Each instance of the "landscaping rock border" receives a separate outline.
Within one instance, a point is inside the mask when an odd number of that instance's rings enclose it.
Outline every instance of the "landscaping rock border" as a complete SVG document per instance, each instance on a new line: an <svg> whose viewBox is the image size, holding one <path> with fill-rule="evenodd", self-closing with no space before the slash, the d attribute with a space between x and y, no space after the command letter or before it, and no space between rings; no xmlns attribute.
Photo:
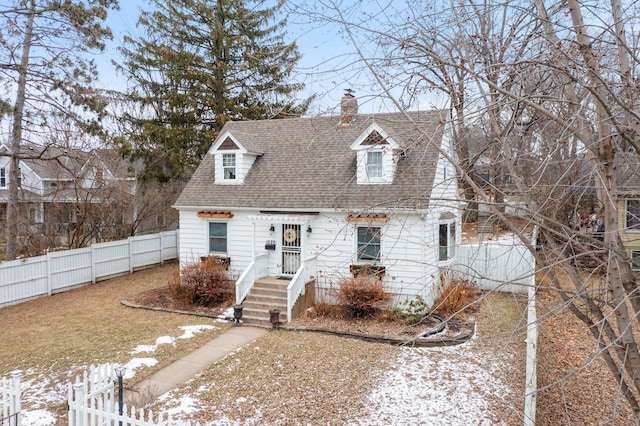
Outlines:
<svg viewBox="0 0 640 426"><path fill-rule="evenodd" d="M433 335L426 338L417 337L415 338L404 338L354 332L341 331L317 327L279 325L278 330L305 332L313 332L333 335L377 343L382 343L400 346L421 347L433 347L452 346L464 343L470 339L475 333L475 316L471 315L467 320L465 329L456 335L448 337ZM165 312L204 317L227 321L233 321L233 317L222 315L214 315L182 310L147 306L136 304L125 299L120 302L126 306L134 308L146 309L156 311Z"/></svg>

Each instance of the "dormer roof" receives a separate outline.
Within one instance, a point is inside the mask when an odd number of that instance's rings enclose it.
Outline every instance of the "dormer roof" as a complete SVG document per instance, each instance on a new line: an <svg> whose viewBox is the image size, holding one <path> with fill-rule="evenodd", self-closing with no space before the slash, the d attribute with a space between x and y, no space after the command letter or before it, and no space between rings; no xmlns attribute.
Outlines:
<svg viewBox="0 0 640 426"><path fill-rule="evenodd" d="M353 150L357 150L377 148L383 148L395 150L402 147L382 128L378 122L372 122L369 126L349 147Z"/></svg>
<svg viewBox="0 0 640 426"><path fill-rule="evenodd" d="M176 202L175 207L257 208L267 210L296 209L354 209L396 207L401 208L427 208L435 177L435 171L439 156L437 147L441 144L445 130L446 110L368 115L356 114L348 127L338 127L339 117L331 116L254 121L227 122L220 136L205 157ZM356 181L356 153L352 148L354 144L365 149L373 142L372 129L384 137L382 143L403 151L403 156L398 156L394 182L388 185L358 185ZM242 185L215 185L215 150L225 143L227 136L239 147L251 152L263 153L252 165Z"/></svg>
<svg viewBox="0 0 640 426"><path fill-rule="evenodd" d="M620 196L631 197L636 197L640 196L640 163L638 160L638 154L626 152L617 152L615 158L617 182L618 186L618 193Z"/></svg>
<svg viewBox="0 0 640 426"><path fill-rule="evenodd" d="M213 154L217 151L235 151L252 155L259 156L263 154L262 142L249 135L243 133L242 129L237 129L233 132L225 126L223 130L209 150L208 153Z"/></svg>

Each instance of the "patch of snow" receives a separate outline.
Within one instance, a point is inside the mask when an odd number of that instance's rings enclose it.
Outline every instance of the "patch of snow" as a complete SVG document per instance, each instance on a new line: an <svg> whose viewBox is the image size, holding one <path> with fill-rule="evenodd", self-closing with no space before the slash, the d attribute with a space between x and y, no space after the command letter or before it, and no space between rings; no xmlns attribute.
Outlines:
<svg viewBox="0 0 640 426"><path fill-rule="evenodd" d="M135 354L143 352L155 352L158 346L162 344L171 344L175 346L175 341L176 339L170 336L162 336L157 338L155 344L151 345L138 345L130 354Z"/></svg>
<svg viewBox="0 0 640 426"><path fill-rule="evenodd" d="M56 416L47 410L43 409L37 409L29 411L22 410L21 413L21 426L52 426L56 424Z"/></svg>
<svg viewBox="0 0 640 426"><path fill-rule="evenodd" d="M393 424L412 425L432 424L436 422L441 425L457 425L461 424L494 425L497 420L491 416L489 404L490 400L499 400L510 391L509 387L504 385L497 374L492 371L492 361L478 356L472 356L460 346L437 348L404 348L397 361L396 367L387 373L368 398L369 416L359 420L361 425Z"/></svg>
<svg viewBox="0 0 640 426"><path fill-rule="evenodd" d="M131 354L136 354L144 352L146 353L155 352L159 345L166 344L170 344L175 346L176 339L188 339L194 337L196 333L200 332L203 330L208 330L217 328L210 325L193 325L189 326L180 326L179 328L183 331L182 335L176 338L169 336L162 336L156 339L156 342L152 345L138 345Z"/></svg>
<svg viewBox="0 0 640 426"><path fill-rule="evenodd" d="M177 338L182 339L186 339L194 337L195 333L201 332L203 330L209 330L217 328L210 325L193 325L191 326L182 326L178 327L185 332L180 336Z"/></svg>
<svg viewBox="0 0 640 426"><path fill-rule="evenodd" d="M145 366L154 366L159 362L153 358L133 358L126 364L124 366L126 369L124 376L125 379L129 379L135 377L135 370L140 367Z"/></svg>
<svg viewBox="0 0 640 426"><path fill-rule="evenodd" d="M34 370L30 370L25 373L25 376L35 375L30 378L23 378L21 381L22 399L21 397L22 407L21 414L23 426L52 426L56 424L56 416L44 407L58 404L66 402L67 398L66 390L52 384L53 380L49 375L42 373L37 375Z"/></svg>
<svg viewBox="0 0 640 426"><path fill-rule="evenodd" d="M156 345L165 344L170 344L175 346L175 341L176 339L170 336L162 336L157 339L156 340Z"/></svg>
<svg viewBox="0 0 640 426"><path fill-rule="evenodd" d="M200 401L188 396L183 396L177 400L177 406L164 411L164 413L169 414L173 416L177 414L188 414L192 413L196 411L195 404Z"/></svg>

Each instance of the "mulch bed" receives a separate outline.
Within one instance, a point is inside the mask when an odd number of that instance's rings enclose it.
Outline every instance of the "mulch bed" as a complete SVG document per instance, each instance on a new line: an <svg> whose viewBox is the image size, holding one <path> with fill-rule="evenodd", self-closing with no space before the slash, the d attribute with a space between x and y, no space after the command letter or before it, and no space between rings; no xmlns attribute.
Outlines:
<svg viewBox="0 0 640 426"><path fill-rule="evenodd" d="M133 296L127 297L126 303L140 307L162 310L184 312L210 317L217 317L222 315L225 310L229 308L229 306L217 304L210 306L205 306L194 304L189 304L175 301L170 296L168 287L163 287L143 292Z"/></svg>
<svg viewBox="0 0 640 426"><path fill-rule="evenodd" d="M335 318L328 316L317 316L310 312L282 326L286 329L291 330L325 332L376 341L385 341L398 344L409 341L415 343L417 337L422 333L432 332L439 328L440 321L430 316L425 317L419 324L408 325L400 321L383 321L373 318ZM222 305L204 306L177 302L170 297L168 287L163 287L144 292L130 297L124 302L130 306L212 317L220 317L232 305ZM475 307L472 312L468 311L451 316L441 314L445 319L446 326L444 331L420 338L423 343L432 342L451 344L460 343L473 335L474 317Z"/></svg>

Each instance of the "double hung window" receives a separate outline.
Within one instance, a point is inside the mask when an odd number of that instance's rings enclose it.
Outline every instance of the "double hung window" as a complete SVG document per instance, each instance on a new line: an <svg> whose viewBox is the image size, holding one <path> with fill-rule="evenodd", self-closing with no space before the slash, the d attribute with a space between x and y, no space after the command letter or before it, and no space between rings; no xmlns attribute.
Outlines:
<svg viewBox="0 0 640 426"><path fill-rule="evenodd" d="M367 153L367 160L366 167L367 177L370 179L378 179L383 177L383 171L382 160L383 156L381 151L372 151Z"/></svg>
<svg viewBox="0 0 640 426"><path fill-rule="evenodd" d="M450 223L443 223L439 224L439 261L445 261L450 259L455 256L455 237L456 239L455 221Z"/></svg>
<svg viewBox="0 0 640 426"><path fill-rule="evenodd" d="M632 230L640 230L640 199L626 199L625 224L625 228Z"/></svg>
<svg viewBox="0 0 640 426"><path fill-rule="evenodd" d="M222 253L227 253L227 223L223 222L209 222L209 252Z"/></svg>
<svg viewBox="0 0 640 426"><path fill-rule="evenodd" d="M381 257L381 236L380 227L357 227L357 255L358 261L380 261Z"/></svg>
<svg viewBox="0 0 640 426"><path fill-rule="evenodd" d="M225 180L236 180L236 154L231 153L231 154L222 154L223 178Z"/></svg>

